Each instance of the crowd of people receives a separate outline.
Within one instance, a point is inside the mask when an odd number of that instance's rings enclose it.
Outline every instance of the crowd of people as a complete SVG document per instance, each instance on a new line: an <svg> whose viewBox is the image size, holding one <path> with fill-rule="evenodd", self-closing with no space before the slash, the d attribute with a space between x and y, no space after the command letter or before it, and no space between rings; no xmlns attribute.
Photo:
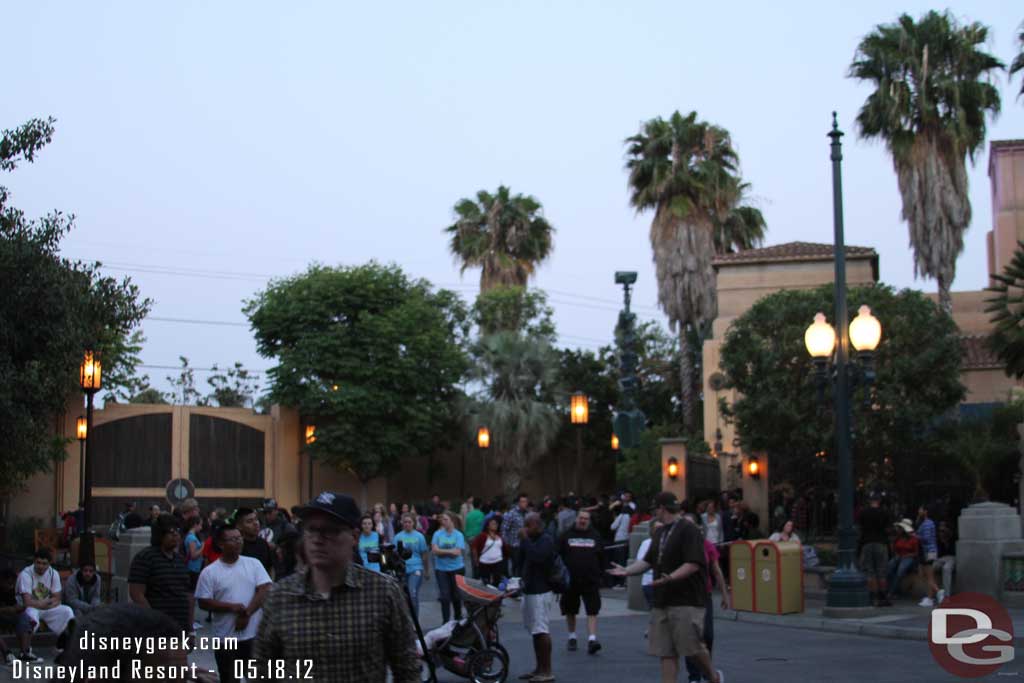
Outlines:
<svg viewBox="0 0 1024 683"><path fill-rule="evenodd" d="M327 492L287 512L270 498L257 508L213 509L205 517L196 499L189 499L169 513L153 505L144 517L130 504L114 523L114 533L148 526L152 544L134 556L128 575L129 600L140 608L154 610L189 635L201 627L195 608L205 610L212 636L235 639L238 647L214 651L221 682L239 680L245 661L313 660L323 669L317 679L383 681L388 670L395 681L419 680L419 659L413 643L414 621L419 622L422 582L434 579L443 622L461 619L464 611L455 577L468 574L500 590L510 590L521 603L523 625L533 639L534 667L520 677L538 683L553 681L551 621L556 605L566 622L568 653L580 649L579 614L585 615L586 652L593 656L603 649L597 633L603 589L622 589L628 576L642 575L641 586L652 615L646 637L650 653L660 658L662 681L674 681L684 663L690 681L723 681L712 662L715 589L721 593L720 607L730 607L728 547L733 541L765 538L759 519L733 491L692 506L663 491L645 508L627 490L616 496L575 496L481 500L469 495L456 509L437 494L424 504L376 504L362 511L348 495ZM921 606L940 603L951 591L955 544L948 524L935 524L925 506L919 509L916 525L908 519L893 520L876 495L858 515L861 543L859 557L876 605L889 605L905 576L921 565L930 589ZM45 548L20 573L0 571L0 623L15 627L20 653L5 653L6 659L39 660L31 649L31 635L41 624L64 637L79 624L90 624L101 605L102 581L94 566L86 563L62 582ZM798 519L775 515L771 541L801 541ZM629 536L637 524L650 521L649 534L629 564Z"/></svg>

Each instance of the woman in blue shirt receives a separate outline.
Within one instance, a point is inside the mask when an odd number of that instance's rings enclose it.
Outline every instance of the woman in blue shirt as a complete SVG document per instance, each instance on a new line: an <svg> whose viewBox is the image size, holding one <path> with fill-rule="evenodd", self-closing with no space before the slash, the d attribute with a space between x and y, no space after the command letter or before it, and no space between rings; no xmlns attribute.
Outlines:
<svg viewBox="0 0 1024 683"><path fill-rule="evenodd" d="M358 548L362 560L363 566L374 571L380 572L380 537L378 533L373 530L373 518L369 515L363 515L360 522L361 528L361 532L358 541Z"/></svg>
<svg viewBox="0 0 1024 683"><path fill-rule="evenodd" d="M412 603L414 615L418 618L418 596L424 573L424 559L429 551L424 535L415 529L416 519L412 514L406 513L401 517L402 530L394 536L395 545L401 544L403 550L411 551L412 555L405 561L405 576L407 586Z"/></svg>
<svg viewBox="0 0 1024 683"><path fill-rule="evenodd" d="M435 573L442 610L443 622L448 623L451 613L451 607L454 607L455 620L461 619L462 605L455 583L455 576L464 573L463 551L467 548L462 533L454 528L453 520L449 512L444 512L438 517L442 527L433 534L431 549L435 559Z"/></svg>

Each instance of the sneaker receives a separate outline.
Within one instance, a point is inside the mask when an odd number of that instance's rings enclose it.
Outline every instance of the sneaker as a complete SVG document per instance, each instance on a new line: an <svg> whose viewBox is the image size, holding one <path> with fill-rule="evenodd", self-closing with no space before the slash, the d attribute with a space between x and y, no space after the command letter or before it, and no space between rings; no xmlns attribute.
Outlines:
<svg viewBox="0 0 1024 683"><path fill-rule="evenodd" d="M925 596L918 604L918 606L925 607L934 607L934 602L932 598Z"/></svg>
<svg viewBox="0 0 1024 683"><path fill-rule="evenodd" d="M575 651L578 649L577 640L576 638L569 638L567 646L568 651Z"/></svg>
<svg viewBox="0 0 1024 683"><path fill-rule="evenodd" d="M935 601L936 604L941 605L945 601L946 597L946 590L940 589L937 594Z"/></svg>
<svg viewBox="0 0 1024 683"><path fill-rule="evenodd" d="M4 661L5 665L10 665L14 662L15 658L14 654L9 651L5 654Z"/></svg>
<svg viewBox="0 0 1024 683"><path fill-rule="evenodd" d="M878 603L879 608L880 607L892 607L893 603L887 598L881 598Z"/></svg>
<svg viewBox="0 0 1024 683"><path fill-rule="evenodd" d="M199 622L194 622L193 625L193 631L197 631L201 629L204 625Z"/></svg>
<svg viewBox="0 0 1024 683"><path fill-rule="evenodd" d="M718 683L725 683L725 679L724 674L722 670L716 670L716 673L718 677Z"/></svg>
<svg viewBox="0 0 1024 683"><path fill-rule="evenodd" d="M588 647L587 652L591 655L595 654L602 649L600 642L595 639L588 641Z"/></svg>
<svg viewBox="0 0 1024 683"><path fill-rule="evenodd" d="M30 663L34 663L43 661L42 657L36 655L30 650L26 651L22 651L18 657L18 659L24 662Z"/></svg>

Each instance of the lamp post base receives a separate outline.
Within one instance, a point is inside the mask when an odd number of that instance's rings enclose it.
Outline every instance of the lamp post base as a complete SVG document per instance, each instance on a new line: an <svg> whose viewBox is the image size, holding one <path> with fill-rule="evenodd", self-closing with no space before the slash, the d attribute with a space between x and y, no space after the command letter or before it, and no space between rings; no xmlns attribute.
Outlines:
<svg viewBox="0 0 1024 683"><path fill-rule="evenodd" d="M872 609L865 576L855 568L841 568L830 576L826 600L826 609L854 609L863 608Z"/></svg>

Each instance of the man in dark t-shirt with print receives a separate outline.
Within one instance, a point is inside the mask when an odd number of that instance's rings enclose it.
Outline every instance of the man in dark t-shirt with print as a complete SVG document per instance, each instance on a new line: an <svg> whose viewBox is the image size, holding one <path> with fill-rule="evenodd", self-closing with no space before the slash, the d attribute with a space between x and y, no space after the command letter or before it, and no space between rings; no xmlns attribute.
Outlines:
<svg viewBox="0 0 1024 683"><path fill-rule="evenodd" d="M275 556L267 541L260 536L260 522L254 509L245 507L236 509L231 518L235 527L242 533L243 541L241 556L251 557L260 561L269 575L273 576L274 562Z"/></svg>
<svg viewBox="0 0 1024 683"><path fill-rule="evenodd" d="M654 569L654 595L649 634L649 654L660 657L662 681L676 681L678 674L680 657L692 657L701 668L706 679L712 683L722 683L722 673L713 668L711 657L702 639L705 605L708 596L706 586L707 569L702 536L698 527L681 519L679 502L674 493L664 491L654 498L655 516L663 525L655 533L646 556L625 567L615 564L608 572L615 576L630 576L644 573L648 569Z"/></svg>
<svg viewBox="0 0 1024 683"><path fill-rule="evenodd" d="M881 497L874 492L869 499L869 506L861 511L858 520L860 531L860 539L861 549L859 558L861 570L866 574L869 591L876 607L893 605L887 598L888 542L888 532L891 522L888 514L881 506Z"/></svg>
<svg viewBox="0 0 1024 683"><path fill-rule="evenodd" d="M162 513L152 524L151 546L142 550L132 559L128 579L130 599L135 604L157 610L172 618L186 632L193 632L193 609L188 571L183 557L178 551L181 544L181 536L177 521L172 514Z"/></svg>

